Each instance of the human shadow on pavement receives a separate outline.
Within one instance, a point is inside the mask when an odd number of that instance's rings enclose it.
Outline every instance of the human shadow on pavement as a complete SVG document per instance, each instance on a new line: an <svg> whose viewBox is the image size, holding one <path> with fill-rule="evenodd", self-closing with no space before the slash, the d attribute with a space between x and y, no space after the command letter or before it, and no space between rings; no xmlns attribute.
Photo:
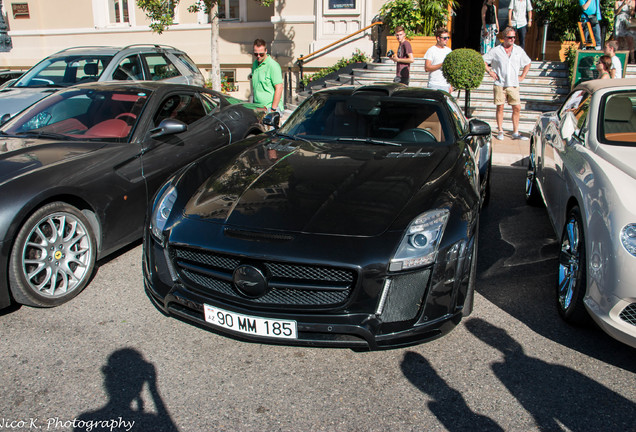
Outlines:
<svg viewBox="0 0 636 432"><path fill-rule="evenodd" d="M544 207L533 207L526 204L524 196L526 169L493 166L490 204L483 209L480 219L480 231L476 291L499 308L524 323L535 332L553 341L617 367L636 372L636 363L633 359L636 350L615 340L594 325L583 327L572 326L561 319L556 306L556 290L559 244Z"/></svg>
<svg viewBox="0 0 636 432"><path fill-rule="evenodd" d="M158 391L156 371L154 365L146 361L137 350L130 348L123 348L112 353L102 371L104 375L104 386L108 394L109 400L105 406L95 411L85 412L78 417L75 423L75 432L106 431L174 432L178 431L169 414ZM143 395L145 384L154 405L154 411L147 410Z"/></svg>
<svg viewBox="0 0 636 432"><path fill-rule="evenodd" d="M491 365L494 374L535 420L539 430L552 431L562 430L579 431L621 431L634 430L634 420L636 416L636 404L588 377L570 368L558 364L554 364L526 355L521 345L504 330L478 318L471 318L465 322L465 328L482 341L501 352L504 356L503 361L495 361Z"/></svg>
<svg viewBox="0 0 636 432"><path fill-rule="evenodd" d="M468 406L461 393L451 387L441 378L430 364L424 357L417 353L410 351L405 354L400 366L405 377L422 392L429 395L433 400L428 403L428 408L449 431L504 431L494 420L488 417L475 413Z"/></svg>

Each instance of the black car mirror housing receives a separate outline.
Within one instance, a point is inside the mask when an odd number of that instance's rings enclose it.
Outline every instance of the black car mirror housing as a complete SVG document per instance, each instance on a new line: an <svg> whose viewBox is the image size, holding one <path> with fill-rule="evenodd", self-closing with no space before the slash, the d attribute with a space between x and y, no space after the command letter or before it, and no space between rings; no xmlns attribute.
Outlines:
<svg viewBox="0 0 636 432"><path fill-rule="evenodd" d="M485 136L491 134L491 128L489 124L481 120L477 119L470 119L469 122L469 131L467 136Z"/></svg>
<svg viewBox="0 0 636 432"><path fill-rule="evenodd" d="M278 112L271 112L267 114L266 114L264 118L263 119L263 124L267 126L270 126L276 129L278 129L280 124L280 113Z"/></svg>

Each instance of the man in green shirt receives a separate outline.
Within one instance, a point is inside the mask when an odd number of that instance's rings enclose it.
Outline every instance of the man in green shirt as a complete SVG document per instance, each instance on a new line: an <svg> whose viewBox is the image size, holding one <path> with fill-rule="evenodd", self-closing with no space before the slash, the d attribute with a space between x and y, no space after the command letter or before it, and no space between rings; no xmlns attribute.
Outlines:
<svg viewBox="0 0 636 432"><path fill-rule="evenodd" d="M262 104L269 110L282 112L283 108L282 98L283 88L283 79L280 65L272 58L267 53L266 42L262 39L256 39L254 42L253 51L255 58L252 67L252 75L253 99L255 103Z"/></svg>

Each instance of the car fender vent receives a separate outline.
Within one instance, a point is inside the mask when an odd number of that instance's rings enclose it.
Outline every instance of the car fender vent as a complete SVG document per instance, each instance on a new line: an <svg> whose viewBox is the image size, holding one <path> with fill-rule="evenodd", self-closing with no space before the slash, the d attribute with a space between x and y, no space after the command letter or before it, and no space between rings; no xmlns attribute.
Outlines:
<svg viewBox="0 0 636 432"><path fill-rule="evenodd" d="M230 228L225 228L224 233L229 237L241 239L251 241L263 241L284 242L293 240L294 236L288 234L274 233L267 233L263 232L242 230Z"/></svg>

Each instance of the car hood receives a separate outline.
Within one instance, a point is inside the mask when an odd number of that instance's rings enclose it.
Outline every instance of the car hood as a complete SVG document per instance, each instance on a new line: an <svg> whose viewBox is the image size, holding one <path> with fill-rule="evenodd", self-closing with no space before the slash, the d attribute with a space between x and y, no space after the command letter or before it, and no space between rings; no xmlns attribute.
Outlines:
<svg viewBox="0 0 636 432"><path fill-rule="evenodd" d="M38 101L49 95L58 91L60 89L55 89L43 87L26 88L11 87L0 90L0 117L7 113L12 116Z"/></svg>
<svg viewBox="0 0 636 432"><path fill-rule="evenodd" d="M186 217L199 219L247 230L269 230L318 234L376 236L386 231L409 202L426 185L426 189L438 192L436 169L449 154L449 147L425 148L420 149L362 144L324 143L303 143L272 139L264 139L219 167L212 168L215 173L201 183L185 205L184 212Z"/></svg>
<svg viewBox="0 0 636 432"><path fill-rule="evenodd" d="M104 143L94 142L80 142L68 141L70 142L43 139L0 137L0 184L4 183L8 180L29 171L37 169L54 164L92 152L104 146Z"/></svg>
<svg viewBox="0 0 636 432"><path fill-rule="evenodd" d="M597 154L635 179L636 179L636 147L608 145L598 145Z"/></svg>

